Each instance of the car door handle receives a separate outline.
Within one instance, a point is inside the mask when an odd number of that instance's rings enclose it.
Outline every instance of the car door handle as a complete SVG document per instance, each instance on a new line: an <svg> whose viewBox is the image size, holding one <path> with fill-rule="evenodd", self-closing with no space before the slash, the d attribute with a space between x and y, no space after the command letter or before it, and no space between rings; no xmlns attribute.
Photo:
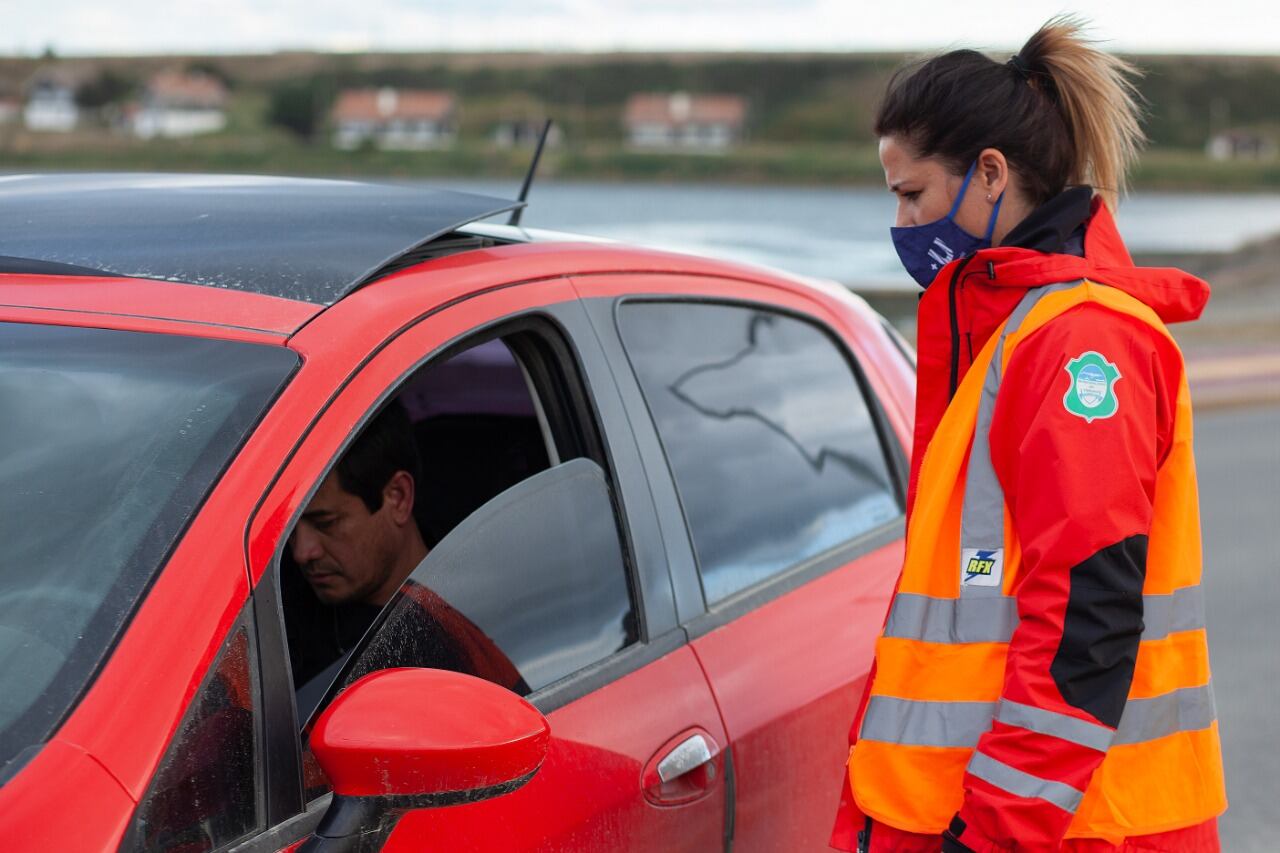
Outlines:
<svg viewBox="0 0 1280 853"><path fill-rule="evenodd" d="M722 751L714 735L700 727L691 727L673 736L656 751L646 764L641 776L641 787L647 800L656 805L668 806L688 804L707 796L720 787L722 774L719 759Z"/></svg>
<svg viewBox="0 0 1280 853"><path fill-rule="evenodd" d="M700 734L694 734L677 744L665 757L658 762L657 773L662 783L667 783L677 779L711 761L714 756L706 738Z"/></svg>

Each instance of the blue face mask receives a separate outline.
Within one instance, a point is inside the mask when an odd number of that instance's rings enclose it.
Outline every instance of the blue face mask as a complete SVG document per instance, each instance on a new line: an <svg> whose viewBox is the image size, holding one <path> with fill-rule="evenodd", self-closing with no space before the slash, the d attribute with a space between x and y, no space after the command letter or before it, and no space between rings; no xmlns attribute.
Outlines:
<svg viewBox="0 0 1280 853"><path fill-rule="evenodd" d="M927 288L934 280L939 270L957 257L964 257L989 246L1003 198L1003 192L996 202L984 236L980 238L969 234L956 223L954 217L962 202L977 164L976 160L966 174L960 193L946 217L922 225L890 228L891 238L901 261L909 274L923 287Z"/></svg>

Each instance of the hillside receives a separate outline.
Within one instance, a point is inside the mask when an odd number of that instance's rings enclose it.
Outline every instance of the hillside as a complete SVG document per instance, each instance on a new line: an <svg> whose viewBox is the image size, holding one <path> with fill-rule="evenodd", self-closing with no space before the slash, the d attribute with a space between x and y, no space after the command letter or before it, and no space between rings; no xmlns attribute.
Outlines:
<svg viewBox="0 0 1280 853"><path fill-rule="evenodd" d="M18 96L36 72L56 66L70 73L101 107L99 124L61 138L26 133L14 124L0 126L0 168L157 168L419 175L515 174L528 155L494 150L489 138L501 119L553 116L564 131L565 144L548 158L548 169L569 177L862 183L880 180L869 130L874 107L891 73L908 57L864 54L352 54L280 53L268 55L75 58L53 62L34 58L0 57L0 98ZM1280 163L1212 162L1203 153L1212 133L1241 128L1273 135L1280 112L1280 57L1133 57L1147 73L1138 85L1147 105L1151 153L1136 178L1139 186L1197 188L1280 186ZM456 93L460 108L457 146L446 152L333 152L326 142L325 116L339 89L370 86L443 89ZM621 118L626 98L636 92L674 92L741 94L749 105L744 144L722 158L627 152ZM174 68L198 68L221 77L231 90L230 126L217 137L144 144L109 131L110 117L156 70ZM280 116L300 116L292 125Z"/></svg>

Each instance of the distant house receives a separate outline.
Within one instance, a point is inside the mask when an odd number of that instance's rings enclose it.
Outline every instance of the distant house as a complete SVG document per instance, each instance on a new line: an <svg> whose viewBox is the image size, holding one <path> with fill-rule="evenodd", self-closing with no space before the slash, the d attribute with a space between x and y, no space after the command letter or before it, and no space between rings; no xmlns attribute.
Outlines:
<svg viewBox="0 0 1280 853"><path fill-rule="evenodd" d="M144 139L159 137L170 138L188 137L221 131L226 125L226 106L228 94L224 84L217 77L203 72L183 72L170 70L156 74L147 83L141 100L129 119L134 135Z"/></svg>
<svg viewBox="0 0 1280 853"><path fill-rule="evenodd" d="M38 71L26 85L26 101L23 111L23 121L28 130L45 132L67 132L76 128L80 118L80 112L75 100L77 81L73 75L58 69Z"/></svg>
<svg viewBox="0 0 1280 853"><path fill-rule="evenodd" d="M1212 159L1217 161L1238 160L1271 161L1280 156L1280 145L1277 141L1277 135L1248 130L1231 130L1213 135L1206 145L1206 154Z"/></svg>
<svg viewBox="0 0 1280 853"><path fill-rule="evenodd" d="M22 111L22 103L20 99L14 96L6 95L0 95L0 125L7 124L15 121Z"/></svg>
<svg viewBox="0 0 1280 853"><path fill-rule="evenodd" d="M339 96L331 112L334 146L348 151L369 143L383 150L421 150L450 146L456 137L456 103L452 92L382 88L374 89L344 90Z"/></svg>
<svg viewBox="0 0 1280 853"><path fill-rule="evenodd" d="M536 145L545 124L545 119L503 118L494 125L491 138L495 145L502 148L529 147ZM553 124L548 134L546 145L552 149L563 143L563 132L558 124Z"/></svg>
<svg viewBox="0 0 1280 853"><path fill-rule="evenodd" d="M642 148L680 148L710 151L723 151L742 139L747 113L747 102L743 97L732 95L693 95L682 92L661 94L651 93L633 95L626 104L624 122L630 144Z"/></svg>

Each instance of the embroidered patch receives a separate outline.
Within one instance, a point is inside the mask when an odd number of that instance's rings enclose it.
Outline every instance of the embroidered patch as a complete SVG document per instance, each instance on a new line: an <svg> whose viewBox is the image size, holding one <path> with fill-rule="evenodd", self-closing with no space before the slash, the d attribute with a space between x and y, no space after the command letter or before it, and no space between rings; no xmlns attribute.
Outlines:
<svg viewBox="0 0 1280 853"><path fill-rule="evenodd" d="M961 560L961 586L982 586L995 587L1001 585L1003 569L1003 549L986 550L980 549L962 549Z"/></svg>
<svg viewBox="0 0 1280 853"><path fill-rule="evenodd" d="M1094 351L1088 351L1069 361L1065 368L1070 377L1070 384L1062 401L1066 410L1090 423L1095 420L1109 418L1117 412L1119 405L1114 386L1121 375L1115 364L1110 362L1102 355Z"/></svg>

